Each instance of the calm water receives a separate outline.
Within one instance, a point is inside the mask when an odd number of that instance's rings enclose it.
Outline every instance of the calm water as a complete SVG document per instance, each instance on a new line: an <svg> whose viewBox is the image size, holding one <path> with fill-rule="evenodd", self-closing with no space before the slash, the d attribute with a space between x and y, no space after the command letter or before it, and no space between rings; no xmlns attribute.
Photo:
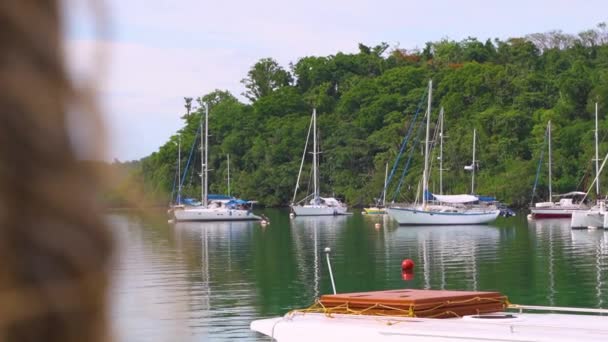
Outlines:
<svg viewBox="0 0 608 342"><path fill-rule="evenodd" d="M608 230L570 230L568 220L542 220L527 222L524 216L500 220L489 226L425 227L399 227L387 218L363 216L302 218L289 219L287 211L266 210L272 224L262 228L259 223L183 223L169 225L163 215L144 217L140 215L114 214L108 216L116 235L118 254L113 272L112 315L117 341L184 341L267 340L249 330L250 320L280 315L294 308L309 306L318 295L332 292L323 249L331 246L333 267L338 292L409 288L480 290L498 290L509 296L511 301L519 304L594 307L608 307ZM412 258L416 263L414 279L407 281L402 280L400 264L404 258ZM382 223L380 230L373 227L376 222Z"/></svg>

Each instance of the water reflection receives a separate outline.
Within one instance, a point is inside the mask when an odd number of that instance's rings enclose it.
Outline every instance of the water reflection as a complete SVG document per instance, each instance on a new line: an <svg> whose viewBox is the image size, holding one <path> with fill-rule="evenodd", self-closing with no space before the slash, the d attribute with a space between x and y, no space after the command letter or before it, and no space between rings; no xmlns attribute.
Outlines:
<svg viewBox="0 0 608 342"><path fill-rule="evenodd" d="M548 284L548 291L546 297L549 305L555 305L556 288L555 281L555 268L556 248L560 248L569 237L571 231L570 224L570 219L540 219L528 222L535 229L536 237L537 249L545 252L540 255L537 259L542 263L540 267L547 266Z"/></svg>
<svg viewBox="0 0 608 342"><path fill-rule="evenodd" d="M189 272L187 267L172 247L170 235L165 234L166 230L145 222L138 216L110 215L107 220L114 229L117 245L117 264L112 273L112 320L117 341L144 341L152 336L156 340L188 340L190 335L188 331L187 322L189 314L188 301L184 299L182 290L189 285L185 278Z"/></svg>
<svg viewBox="0 0 608 342"><path fill-rule="evenodd" d="M572 245L580 250L587 250L588 255L594 260L595 273L596 277L595 293L597 298L597 307L604 308L604 294L606 290L606 265L608 262L608 231L604 230L571 230Z"/></svg>
<svg viewBox="0 0 608 342"><path fill-rule="evenodd" d="M311 301L318 297L321 293L320 284L322 269L327 273L327 268L322 265L324 258L323 251L325 247L330 247L335 253L337 236L344 227L348 216L296 216L291 221L291 227L294 245L297 257L298 277L300 283L305 284L313 284L303 291L308 294ZM312 263L310 259L312 253Z"/></svg>
<svg viewBox="0 0 608 342"><path fill-rule="evenodd" d="M569 219L547 219L533 221L528 224L535 232L535 247L538 252L536 259L547 271L547 300L549 305L569 305L563 301L564 296L560 296L559 288L567 286L567 282L593 287L594 291L578 292L574 287L567 290L581 297L586 297L594 293L594 299L589 301L602 308L605 301L608 253L607 232L603 230L571 230Z"/></svg>
<svg viewBox="0 0 608 342"><path fill-rule="evenodd" d="M208 338L219 333L229 338L244 338L252 335L244 328L249 324L249 318L256 316L255 303L256 291L253 262L249 257L254 254L252 250L254 236L262 230L258 222L181 222L171 226L179 253L190 265L188 293L190 314L188 323L192 333L196 336Z"/></svg>
<svg viewBox="0 0 608 342"><path fill-rule="evenodd" d="M399 248L404 245L412 249L411 242L412 240L417 248L416 259L422 262L423 288L428 289L435 288L446 289L448 281L446 277L456 276L463 280L466 289L479 290L479 271L478 258L482 257L486 261L496 259L496 253L498 242L500 237L499 228L485 225L461 225L459 226L422 226L400 227L391 234L391 240L397 244L394 248Z"/></svg>

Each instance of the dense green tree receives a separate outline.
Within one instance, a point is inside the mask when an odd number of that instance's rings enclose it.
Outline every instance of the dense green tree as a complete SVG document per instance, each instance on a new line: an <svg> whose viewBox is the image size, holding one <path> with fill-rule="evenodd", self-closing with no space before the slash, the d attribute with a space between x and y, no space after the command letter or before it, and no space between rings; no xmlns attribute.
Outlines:
<svg viewBox="0 0 608 342"><path fill-rule="evenodd" d="M273 58L264 58L257 62L249 71L247 77L241 81L247 90L244 94L250 101L255 101L265 96L269 95L279 88L289 85L292 81L292 77L290 73L282 68Z"/></svg>
<svg viewBox="0 0 608 342"><path fill-rule="evenodd" d="M188 117L190 114L192 107L192 102L193 98L191 97L184 97L185 104L184 106L186 110L186 115L184 116Z"/></svg>

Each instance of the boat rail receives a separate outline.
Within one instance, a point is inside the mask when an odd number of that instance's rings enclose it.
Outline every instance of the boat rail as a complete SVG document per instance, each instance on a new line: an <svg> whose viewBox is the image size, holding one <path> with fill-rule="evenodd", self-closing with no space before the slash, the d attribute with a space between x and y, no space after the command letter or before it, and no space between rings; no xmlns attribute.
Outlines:
<svg viewBox="0 0 608 342"><path fill-rule="evenodd" d="M549 311L566 312L583 313L604 314L608 314L608 309L606 309L598 308L600 309L586 308L564 307L546 306L522 305L514 304L509 304L506 309L518 310L521 314L524 310L535 311Z"/></svg>

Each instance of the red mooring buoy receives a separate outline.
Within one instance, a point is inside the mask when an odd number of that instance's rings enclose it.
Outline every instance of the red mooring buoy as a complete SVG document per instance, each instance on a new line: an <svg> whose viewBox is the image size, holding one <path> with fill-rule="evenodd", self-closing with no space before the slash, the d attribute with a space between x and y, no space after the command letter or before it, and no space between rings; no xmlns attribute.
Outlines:
<svg viewBox="0 0 608 342"><path fill-rule="evenodd" d="M405 259L402 261L401 268L402 266L402 271L409 271L413 270L414 266L415 266L413 261L410 259Z"/></svg>

